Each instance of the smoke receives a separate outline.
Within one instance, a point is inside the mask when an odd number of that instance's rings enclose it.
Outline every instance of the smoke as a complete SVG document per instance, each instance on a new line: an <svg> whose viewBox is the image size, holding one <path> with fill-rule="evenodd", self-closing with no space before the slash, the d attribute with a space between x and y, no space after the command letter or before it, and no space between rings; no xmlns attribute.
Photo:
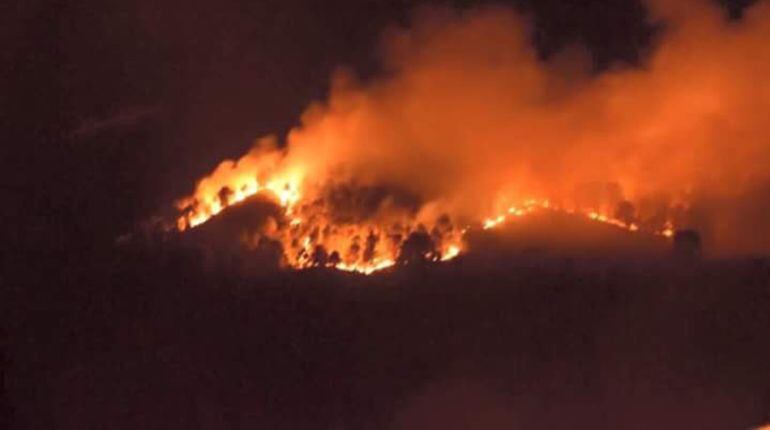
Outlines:
<svg viewBox="0 0 770 430"><path fill-rule="evenodd" d="M658 40L641 67L618 64L600 73L593 72L587 51L575 46L543 61L530 43L532 27L526 18L505 7L490 7L462 12L445 9L418 10L409 28L392 28L384 34L381 50L384 73L363 83L344 69L333 76L329 99L308 107L280 150L260 144L236 163L225 163L203 183L215 190L228 183L216 178L239 176L265 160L266 151L276 158L274 170L284 177L300 178L303 190L327 190L331 184L354 183L363 187L390 186L423 202L418 219L447 213L460 220L475 219L527 198L548 199L563 205L602 207L630 201L640 220L676 218L677 226L702 230L708 246L718 253L770 252L770 225L767 217L770 177L770 46L770 5L763 1L748 9L740 21L728 21L718 6L704 0L648 0L649 20L662 25Z"/></svg>

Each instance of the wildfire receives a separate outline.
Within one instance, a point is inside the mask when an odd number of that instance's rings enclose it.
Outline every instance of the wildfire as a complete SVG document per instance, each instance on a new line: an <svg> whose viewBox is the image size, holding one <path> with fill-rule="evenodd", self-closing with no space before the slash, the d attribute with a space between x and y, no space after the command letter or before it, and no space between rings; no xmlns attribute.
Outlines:
<svg viewBox="0 0 770 430"><path fill-rule="evenodd" d="M293 268L329 267L344 271L369 274L400 264L408 264L415 259L435 261L450 261L464 252L464 237L470 229L490 230L533 213L548 211L570 214L632 232L643 231L668 238L673 236L674 226L669 220L657 229L642 229L635 221L619 219L599 210L570 208L555 204L547 199L524 199L520 204L511 206L498 214L460 228L452 224L447 216L429 218L413 213L385 210L370 219L340 219L335 213L334 197L325 194L316 187L307 187L310 191L303 190L303 185L310 184L299 175L269 178L263 182L259 181L259 172L249 171L226 176L227 180L214 186L210 176L200 182L195 194L179 202L178 206L182 212L176 222L177 230L181 232L200 226L229 208L257 195L265 196L280 208L281 215L273 228L245 237L243 242L251 246L258 246L264 238L280 243L285 263ZM225 162L226 169L238 169L237 164Z"/></svg>
<svg viewBox="0 0 770 430"><path fill-rule="evenodd" d="M265 240L279 243L282 250L284 263L291 268L331 267L344 271L368 274L391 267L399 263L408 264L416 259L425 259L433 261L448 261L461 254L463 248L461 231L444 216L430 218L399 207L380 208L393 203L387 192L376 204L374 215L363 216L354 211L369 209L354 207L353 214L340 214L340 205L356 205L357 197L371 198L371 188L352 189L343 187L343 193L328 184L318 185L300 175L277 174L272 178L268 171L298 171L298 169L281 169L281 158L275 156L275 151L271 150L259 156L271 161L251 163L225 161L208 177L200 181L194 194L177 203L182 214L176 219L176 230L183 232L198 227L227 210L255 196L261 196L271 200L281 211L271 227L241 238L248 247L259 247ZM255 170L256 165L267 168L263 171Z"/></svg>
<svg viewBox="0 0 770 430"><path fill-rule="evenodd" d="M770 105L770 87L755 78L768 75L770 60L766 46L770 8L758 5L748 10L743 21L725 24L707 2L679 10L676 2L663 2L653 15L656 19L671 20L671 27L644 59L644 67L612 67L607 72L584 73L586 58L573 58L574 52L543 59L530 44L529 27L517 12L502 8L487 8L461 13L440 13L388 34L383 45L384 74L361 81L345 73L333 78L327 101L311 104L278 146L273 138L264 138L238 161L225 161L199 183L191 196L179 202L178 231L188 231L251 199L265 198L275 202L262 224L244 233L240 240L251 249L279 249L285 266L296 268L325 267L367 273L417 260L446 261L463 254L468 231L494 229L537 212L562 213L632 233L674 238L676 228L708 231L711 248L767 252L767 235L757 234L757 225L767 228L764 206L769 182L766 107Z"/></svg>
<svg viewBox="0 0 770 430"><path fill-rule="evenodd" d="M549 211L560 212L574 215L577 214L592 221L613 226L631 232L640 232L640 226L632 221L625 221L601 212L595 210L577 209L568 209L550 204L550 200L541 200L529 199L524 201L523 206L511 206L503 213L493 217L487 218L481 223L483 230L488 230L493 229L509 221L519 218L536 211ZM675 230L672 221L666 221L661 228L645 230L649 233L668 238L673 237Z"/></svg>
<svg viewBox="0 0 770 430"><path fill-rule="evenodd" d="M260 193L266 193L272 195L289 214L292 212L292 207L301 199L296 181L288 180L275 180L262 184L254 177L237 178L233 186L226 186L214 193L208 193L199 189L198 193L194 198L182 200L178 205L186 213L177 219L177 228L182 231L202 224L228 207L242 202L251 197ZM299 219L293 219L292 223L300 223Z"/></svg>
<svg viewBox="0 0 770 430"><path fill-rule="evenodd" d="M483 229L487 230L492 229L504 223L511 218L519 218L533 212L538 209L552 209L549 200L542 200L526 199L521 207L513 206L509 207L505 212L494 217L485 219L482 224Z"/></svg>

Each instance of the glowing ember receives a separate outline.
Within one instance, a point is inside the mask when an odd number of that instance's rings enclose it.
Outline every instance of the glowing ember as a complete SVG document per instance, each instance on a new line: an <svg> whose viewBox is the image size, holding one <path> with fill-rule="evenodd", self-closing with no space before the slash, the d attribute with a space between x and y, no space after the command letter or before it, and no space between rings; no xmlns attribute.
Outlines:
<svg viewBox="0 0 770 430"><path fill-rule="evenodd" d="M355 272L365 274L370 274L375 272L381 270L394 266L396 261L387 259L382 260L374 260L366 264L360 265L355 264L351 265L344 263L340 263L334 268L344 271Z"/></svg>
<svg viewBox="0 0 770 430"><path fill-rule="evenodd" d="M453 259L459 255L461 251L461 250L460 246L456 245L450 245L444 254L441 258L442 261L448 261Z"/></svg>
<svg viewBox="0 0 770 430"><path fill-rule="evenodd" d="M556 212L561 212L569 214L581 214L591 221L614 226L632 232L639 232L640 228L636 223L629 221L623 221L606 214L593 210L569 209L560 208L551 204L549 200L541 200L529 199L524 201L522 207L517 207L513 206L507 209L504 214L485 219L482 224L482 229L487 230L492 229L497 227L512 219L524 216L538 210L548 210ZM666 221L661 229L657 229L647 230L647 232L653 234L670 238L674 236L674 226L670 221Z"/></svg>

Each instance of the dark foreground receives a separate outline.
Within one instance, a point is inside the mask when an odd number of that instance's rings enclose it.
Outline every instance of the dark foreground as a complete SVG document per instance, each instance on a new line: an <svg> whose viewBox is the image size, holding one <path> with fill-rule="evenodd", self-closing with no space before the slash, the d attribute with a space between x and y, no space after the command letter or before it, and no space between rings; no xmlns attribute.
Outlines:
<svg viewBox="0 0 770 430"><path fill-rule="evenodd" d="M29 267L29 278L15 285L4 310L7 321L4 411L12 428L79 429L499 429L745 429L770 421L770 262L762 260L696 262L667 259L572 258L525 253L516 258L469 257L448 264L409 268L368 278L323 270L246 276L223 270L202 269L195 253L162 250L126 250L81 264Z"/></svg>

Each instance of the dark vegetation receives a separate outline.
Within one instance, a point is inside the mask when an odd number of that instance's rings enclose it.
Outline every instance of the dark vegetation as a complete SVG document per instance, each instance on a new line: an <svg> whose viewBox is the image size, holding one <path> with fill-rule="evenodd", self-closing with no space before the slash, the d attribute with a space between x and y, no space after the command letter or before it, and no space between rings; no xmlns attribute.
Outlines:
<svg viewBox="0 0 770 430"><path fill-rule="evenodd" d="M10 328L5 388L14 428L216 429L231 428L312 429L442 428L743 429L770 420L770 262L759 259L708 261L663 255L557 251L529 235L529 246L515 248L516 227L505 234L472 236L472 252L447 264L416 264L370 277L327 270L242 272L231 266L205 264L196 248L182 245L175 239L131 244L72 265L49 267L42 261L13 292L4 312Z"/></svg>

